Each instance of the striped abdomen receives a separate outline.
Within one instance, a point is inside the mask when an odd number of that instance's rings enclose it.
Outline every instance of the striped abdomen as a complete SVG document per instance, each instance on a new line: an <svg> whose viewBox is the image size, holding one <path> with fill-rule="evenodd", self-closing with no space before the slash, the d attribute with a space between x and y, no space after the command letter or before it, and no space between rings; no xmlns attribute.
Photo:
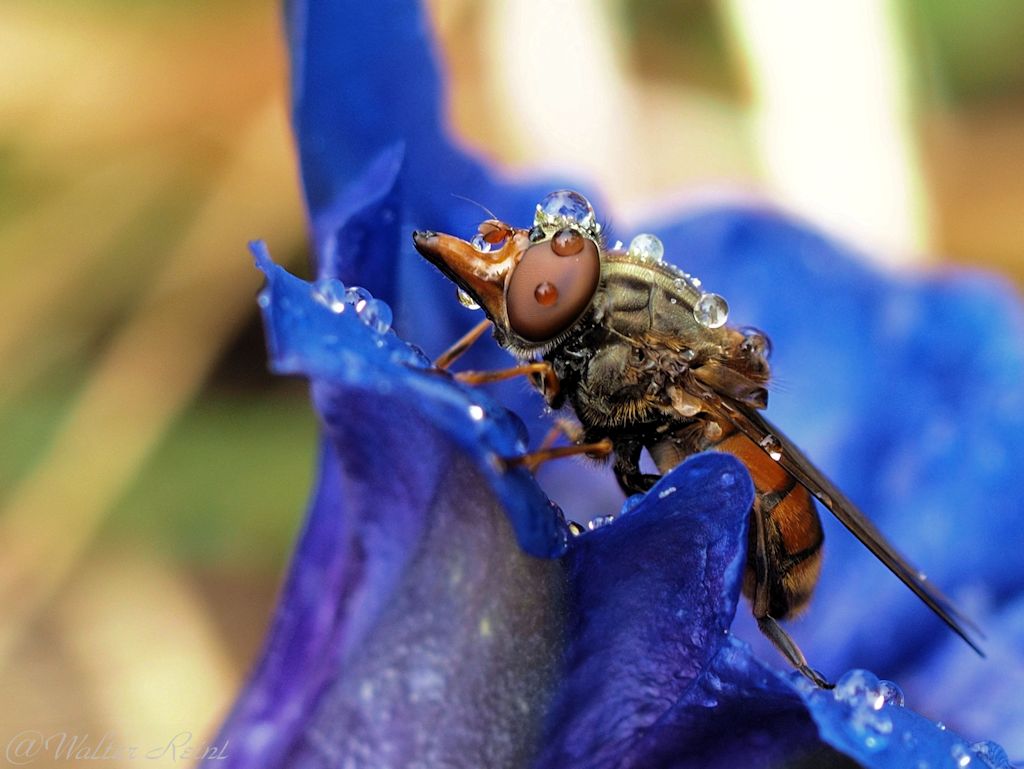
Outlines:
<svg viewBox="0 0 1024 769"><path fill-rule="evenodd" d="M817 582L821 564L823 533L819 516L810 493L750 440L730 425L724 424L722 437L706 448L732 453L744 463L750 472L756 492L752 516L760 511L766 515L766 540L769 569L769 614L778 619L794 616L806 605ZM743 589L748 598L753 598L755 579L752 560L748 559ZM756 529L753 520L750 529L752 539ZM748 552L754 552L753 538Z"/></svg>

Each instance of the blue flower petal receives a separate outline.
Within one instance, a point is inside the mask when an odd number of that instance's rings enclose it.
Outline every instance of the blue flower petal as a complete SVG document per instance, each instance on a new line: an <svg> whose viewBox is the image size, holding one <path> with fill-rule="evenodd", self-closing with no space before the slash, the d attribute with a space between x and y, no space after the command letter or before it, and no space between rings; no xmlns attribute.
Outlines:
<svg viewBox="0 0 1024 769"><path fill-rule="evenodd" d="M308 375L325 430L318 487L264 655L219 739L231 743L230 766L333 766L484 765L560 767L768 765L782 759L827 758L837 748L869 766L891 766L910 749L954 757L962 742L914 715L893 715L893 723L913 738L880 746L863 740L863 711L756 662L748 647L729 635L746 561L746 524L753 491L746 469L733 456L705 453L678 466L611 524L577 537L562 559L541 558L566 551L565 525L526 472L496 468L494 456L522 451L520 427L511 414L424 364L423 357L392 334L367 323L357 304L339 302L336 282L309 284L274 266L262 244L253 244L258 264L268 278L261 298L275 371Z"/></svg>
<svg viewBox="0 0 1024 769"><path fill-rule="evenodd" d="M1024 582L1023 565L1012 551L1024 491L1017 479L1024 435L1024 359L1019 344L1024 323L1019 305L1004 288L977 277L908 282L883 277L860 265L850 251L770 211L724 209L691 216L666 228L652 228L666 242L667 254L730 300L733 321L763 326L775 342L777 374L787 387L774 392L771 415L890 535L892 539L956 598L990 606L998 618ZM386 15L362 3L295 0L289 7L296 119L304 177L322 273L369 285L395 303L398 327L434 354L476 320L450 299L453 288L412 252L407 234L415 227L466 233L482 215L451 197L450 192L476 199L515 223L529 218L534 202L551 187L504 185L445 137L438 106L442 100L426 22L416 3L390 3ZM868 664L893 679L909 669L928 670L927 660L954 641L928 613L844 531L828 521L825 574L807 620L792 628L814 664L830 672ZM581 482L580 467L565 463L544 468L544 483L584 511L606 514L615 506L610 473L593 473ZM963 707L945 698L936 681L920 674L907 685L913 703L954 722ZM977 687L976 707L998 713L999 697L1000 668L970 658L962 662ZM541 424L539 399L513 385L497 389L499 401L516 407L535 435ZM369 183L366 196L348 195L346 185L376 157L381 183ZM478 345L465 362L475 368L497 367L508 360L492 345ZM744 692L743 656L732 641L714 659L731 658L727 669ZM318 403L342 415L346 401L333 384L316 387ZM748 633L766 663L783 665L755 631ZM471 402L457 398L440 422ZM384 386L392 370L381 366L376 385ZM1006 719L1013 734L1024 733L1022 721ZM511 418L504 438L520 435ZM745 606L738 622L751 630ZM450 435L465 444L465 433L456 428ZM333 377L329 361L313 360ZM430 404L432 394L413 388ZM530 520L520 509L512 520ZM399 168L401 146L408 163Z"/></svg>
<svg viewBox="0 0 1024 769"><path fill-rule="evenodd" d="M448 374L427 368L427 361L392 332L377 333L362 320L355 304L341 304L336 311L322 297L323 289L291 275L271 261L263 244L254 244L258 264L268 279L261 297L267 328L272 367L277 373L300 374L313 380L313 397L328 437L333 429L342 429L354 409L364 415L372 398L388 398L395 415L412 408L470 456L507 511L524 549L535 556L548 557L564 553L568 534L560 514L554 514L550 504L525 468L502 466L502 458L522 454L526 448L519 419L475 389L458 384ZM376 469L393 485L409 484L408 473L416 473L418 483L435 483L447 473L431 461L426 448L404 440L406 456L392 456L389 463L377 462ZM382 430L379 436L363 436L370 444L382 441L389 435Z"/></svg>
<svg viewBox="0 0 1024 769"><path fill-rule="evenodd" d="M695 457L667 474L637 506L611 524L578 538L569 558L572 583L567 610L571 635L566 658L565 679L551 713L540 767L562 767L583 760L611 766L676 701L687 694L724 642L736 607L746 556L746 523L754 491L745 468L730 455L708 454Z"/></svg>

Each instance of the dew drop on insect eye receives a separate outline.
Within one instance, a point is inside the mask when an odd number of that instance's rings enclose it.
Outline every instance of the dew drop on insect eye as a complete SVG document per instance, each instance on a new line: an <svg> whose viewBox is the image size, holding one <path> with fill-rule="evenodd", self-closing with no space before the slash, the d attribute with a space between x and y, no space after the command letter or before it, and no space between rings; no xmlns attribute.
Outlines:
<svg viewBox="0 0 1024 769"><path fill-rule="evenodd" d="M271 299L267 291L261 291L258 295L257 299L257 303L259 307L264 308L268 307L271 303Z"/></svg>
<svg viewBox="0 0 1024 769"><path fill-rule="evenodd" d="M543 240L546 236L544 229L541 227L536 225L530 229L528 234L528 238L531 242L535 243Z"/></svg>
<svg viewBox="0 0 1024 769"><path fill-rule="evenodd" d="M696 351L690 348L684 348L678 352L682 359L688 362L693 361L696 357Z"/></svg>
<svg viewBox="0 0 1024 769"><path fill-rule="evenodd" d="M541 283L535 288L534 295L536 302L542 306L550 306L556 303L558 299L558 290L556 285L546 281Z"/></svg>
<svg viewBox="0 0 1024 769"><path fill-rule="evenodd" d="M728 319L729 308L725 299L715 293L704 293L694 306L693 314L698 323L707 328L718 328L725 324Z"/></svg>
<svg viewBox="0 0 1024 769"><path fill-rule="evenodd" d="M361 321L379 334L385 334L390 330L393 317L390 307L383 301L371 298L361 305L357 305L357 314Z"/></svg>
<svg viewBox="0 0 1024 769"><path fill-rule="evenodd" d="M478 232L471 238L471 243L476 250L482 253L489 253L492 248L492 244L485 238L484 234Z"/></svg>
<svg viewBox="0 0 1024 769"><path fill-rule="evenodd" d="M554 253L559 256L572 256L580 253L584 247L584 236L575 230L566 228L556 232L552 239L551 248Z"/></svg>
<svg viewBox="0 0 1024 769"><path fill-rule="evenodd" d="M957 741L950 749L950 754L958 767L966 767L970 765L972 761L972 757L966 744Z"/></svg>
<svg viewBox="0 0 1024 769"><path fill-rule="evenodd" d="M567 524L568 529L571 535L575 537L579 536L587 530L583 526L578 523L574 521L568 521Z"/></svg>
<svg viewBox="0 0 1024 769"><path fill-rule="evenodd" d="M970 748L980 759L983 764L990 769L1010 769L1011 765L1007 753L1003 747L997 743L992 741L983 741L972 744Z"/></svg>
<svg viewBox="0 0 1024 769"><path fill-rule="evenodd" d="M313 295L315 299L333 312L340 313L345 310L347 293L344 285L340 280L334 279L322 279L315 282L313 289Z"/></svg>
<svg viewBox="0 0 1024 769"><path fill-rule="evenodd" d="M586 231L594 229L596 224L594 210L589 201L581 194L573 190L564 189L550 192L537 205L534 221L534 225L544 228L554 228L559 229L573 224Z"/></svg>
<svg viewBox="0 0 1024 769"><path fill-rule="evenodd" d="M607 525L613 522L616 516L611 515L607 515L605 516L599 516L588 521L587 528L592 531Z"/></svg>
<svg viewBox="0 0 1024 769"><path fill-rule="evenodd" d="M476 404L471 404L468 409L470 417L475 421L481 421L484 417L484 411L482 407Z"/></svg>
<svg viewBox="0 0 1024 769"><path fill-rule="evenodd" d="M480 305L466 291L461 288L457 288L457 297L460 304L464 307L471 310L476 310L480 309Z"/></svg>
<svg viewBox="0 0 1024 769"><path fill-rule="evenodd" d="M367 302L373 298L371 293L367 290L358 286L353 286L346 289L344 293L344 299L345 303L355 306L357 312L361 311Z"/></svg>
<svg viewBox="0 0 1024 769"><path fill-rule="evenodd" d="M676 493L677 489L674 485L660 491L658 495L658 499L664 499Z"/></svg>
<svg viewBox="0 0 1024 769"><path fill-rule="evenodd" d="M904 707L904 693L898 685L891 681L882 679L879 683L880 690L882 698L885 704L901 707Z"/></svg>
<svg viewBox="0 0 1024 769"><path fill-rule="evenodd" d="M664 247L662 241L655 235L648 233L643 233L634 237L630 244L628 252L629 256L647 261L656 262L662 261L664 254Z"/></svg>
<svg viewBox="0 0 1024 769"><path fill-rule="evenodd" d="M767 435L759 442L759 446L768 453L771 458L776 461L780 460L782 456L782 448L781 443L777 437L773 435Z"/></svg>

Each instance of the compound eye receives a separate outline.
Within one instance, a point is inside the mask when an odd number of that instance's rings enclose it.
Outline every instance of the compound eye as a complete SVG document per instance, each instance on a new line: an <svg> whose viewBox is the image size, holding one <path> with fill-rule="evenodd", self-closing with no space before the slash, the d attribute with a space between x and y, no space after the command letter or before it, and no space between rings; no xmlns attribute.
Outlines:
<svg viewBox="0 0 1024 769"><path fill-rule="evenodd" d="M506 306L511 330L524 339L533 342L541 342L555 338L577 321L589 305L597 289L600 276L600 256L595 243L574 230L566 229L560 231L550 240L535 244L527 249L513 271L506 290Z"/></svg>

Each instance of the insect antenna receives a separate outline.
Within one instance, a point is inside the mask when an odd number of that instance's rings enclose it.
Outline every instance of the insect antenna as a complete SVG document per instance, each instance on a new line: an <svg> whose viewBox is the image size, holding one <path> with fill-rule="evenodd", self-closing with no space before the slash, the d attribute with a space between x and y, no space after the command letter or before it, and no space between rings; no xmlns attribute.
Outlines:
<svg viewBox="0 0 1024 769"><path fill-rule="evenodd" d="M485 212L490 218L498 221L502 221L492 211L482 204L477 201L465 196L454 193L450 193L452 197L453 197L476 206Z"/></svg>

